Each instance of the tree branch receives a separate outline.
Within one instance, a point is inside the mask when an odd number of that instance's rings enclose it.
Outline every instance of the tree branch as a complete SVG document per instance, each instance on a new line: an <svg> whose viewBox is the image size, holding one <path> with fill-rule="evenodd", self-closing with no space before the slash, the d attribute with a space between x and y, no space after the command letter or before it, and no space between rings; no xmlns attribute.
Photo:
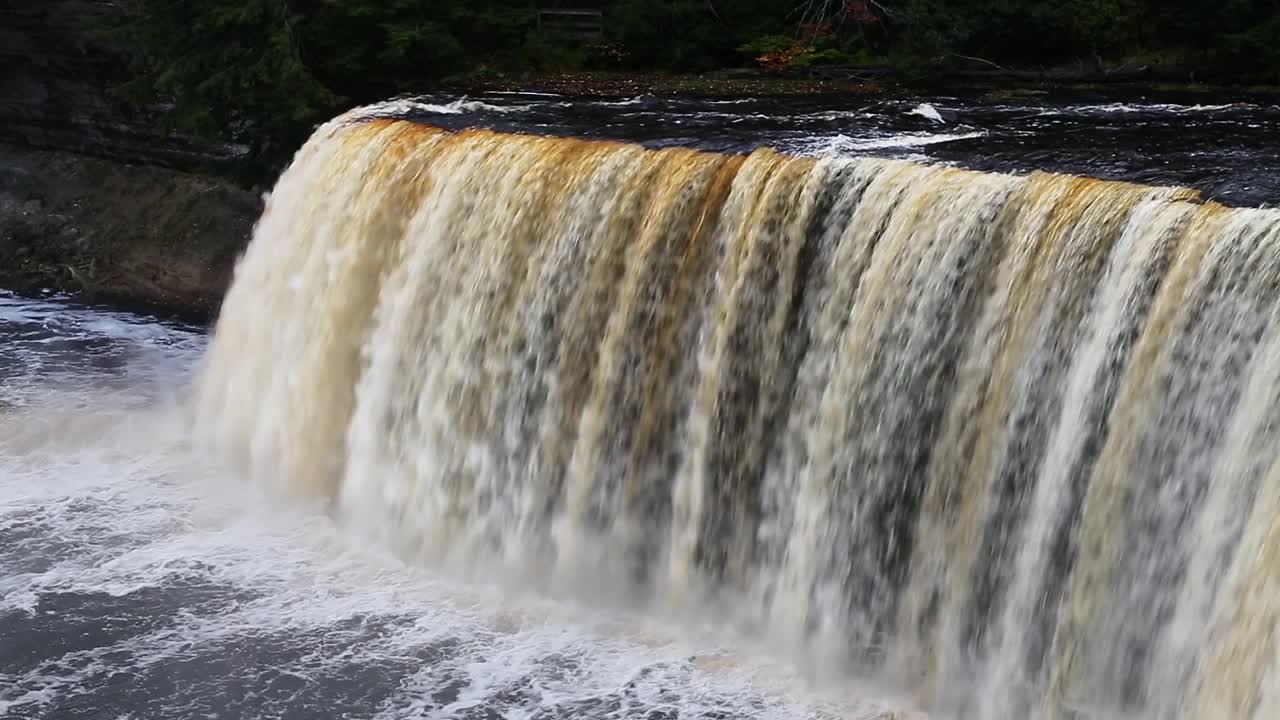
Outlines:
<svg viewBox="0 0 1280 720"><path fill-rule="evenodd" d="M955 53L950 53L954 57L969 60L986 64L997 69L1004 71L1008 69L991 61L982 58Z"/></svg>

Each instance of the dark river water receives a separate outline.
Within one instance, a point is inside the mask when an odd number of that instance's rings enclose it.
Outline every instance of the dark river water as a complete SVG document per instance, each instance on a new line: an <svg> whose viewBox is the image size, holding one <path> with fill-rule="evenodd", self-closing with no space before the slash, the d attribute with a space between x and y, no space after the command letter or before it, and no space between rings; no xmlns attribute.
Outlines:
<svg viewBox="0 0 1280 720"><path fill-rule="evenodd" d="M51 297L23 298L0 292L0 719L503 718L526 720L593 718L874 718L887 708L911 710L891 688L824 681L821 674L706 622L652 619L618 608L529 595L518 588L409 567L335 525L323 508L268 500L243 480L241 470L201 451L187 397L207 346L207 329ZM374 112L412 116L439 125L631 140L653 147L689 146L736 153L768 145L791 153L886 156L1008 172L1057 171L1158 184L1188 185L1228 204L1254 206L1280 203L1280 104L1252 97L1177 98L1035 97L1001 101L957 98L579 99L532 93L398 100Z"/></svg>
<svg viewBox="0 0 1280 720"><path fill-rule="evenodd" d="M1013 98L971 97L836 97L745 99L686 99L643 96L611 100L523 94L489 94L465 98L427 96L399 103L401 112L447 128L482 126L501 130L636 141L652 147L681 146L745 153L762 145L799 154L871 155L953 164L971 169L1021 173L1042 170L1153 184L1189 186L1216 200L1241 207L1280 204L1280 98L1220 95L1212 97L1160 94L1137 97L1076 92Z"/></svg>

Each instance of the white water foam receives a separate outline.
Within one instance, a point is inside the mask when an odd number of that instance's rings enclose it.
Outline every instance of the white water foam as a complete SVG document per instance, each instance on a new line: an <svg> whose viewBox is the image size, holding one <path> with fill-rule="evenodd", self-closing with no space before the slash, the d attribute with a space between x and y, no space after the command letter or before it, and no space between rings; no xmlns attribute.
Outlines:
<svg viewBox="0 0 1280 720"><path fill-rule="evenodd" d="M1044 116L1080 114L1135 114L1139 113L1154 114L1191 114L1254 109L1260 107L1252 103L1202 104L1187 105L1170 103L1142 104L1117 102L1118 103L1070 106L1044 110L1038 114Z"/></svg>
<svg viewBox="0 0 1280 720"><path fill-rule="evenodd" d="M938 111L933 105L926 103L922 103L904 114L919 116L939 124L945 123L944 119Z"/></svg>
<svg viewBox="0 0 1280 720"><path fill-rule="evenodd" d="M447 103L434 103L415 98L400 98L358 108L342 116L345 121L355 122L380 117L393 117L428 114L443 115L458 115L483 112L504 114L520 112L529 109L533 105L497 105L476 100L470 100L464 97Z"/></svg>
<svg viewBox="0 0 1280 720"><path fill-rule="evenodd" d="M611 717L871 718L883 716L880 704L812 692L784 664L712 631L533 597L505 583L466 584L405 563L347 533L318 507L287 505L267 497L190 442L191 419L182 397L205 346L201 335L134 316L6 298L0 304L0 335L35 322L51 337L71 343L111 339L129 350L124 386L85 366L69 374L79 381L57 390L28 347L25 365L8 378L28 405L0 410L0 717L63 717L77 707L115 708L120 717L274 716L325 713L381 718L511 717Z"/></svg>
<svg viewBox="0 0 1280 720"><path fill-rule="evenodd" d="M842 134L832 136L804 138L785 145L785 149L796 154L814 156L848 156L875 150L883 150L916 148L982 137L987 133L976 131L952 133L935 133L919 132L901 133L883 137L853 137Z"/></svg>

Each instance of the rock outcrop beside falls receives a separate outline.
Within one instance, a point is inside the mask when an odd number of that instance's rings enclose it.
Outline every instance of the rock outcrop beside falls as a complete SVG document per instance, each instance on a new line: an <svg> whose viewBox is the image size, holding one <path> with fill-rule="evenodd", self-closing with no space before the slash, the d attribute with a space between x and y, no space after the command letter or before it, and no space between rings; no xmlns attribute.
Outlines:
<svg viewBox="0 0 1280 720"><path fill-rule="evenodd" d="M237 148L200 143L180 136L160 133L136 112L127 111L110 90L128 79L126 52L104 43L102 30L112 13L120 13L118 4L80 0L13 0L0 4L0 100L0 141L35 147L69 150L132 162L190 168L203 165L224 164L235 159Z"/></svg>
<svg viewBox="0 0 1280 720"><path fill-rule="evenodd" d="M46 288L84 293L90 297L196 313L215 312L229 281L236 257L247 244L261 201L253 194L220 179L152 166L126 164L64 151L32 149L0 144L0 288L29 292Z"/></svg>
<svg viewBox="0 0 1280 720"><path fill-rule="evenodd" d="M125 111L107 89L118 83L122 57L87 29L96 17L119 10L114 4L83 0L15 0L0 7L0 147L0 288L25 291L47 288L85 293L100 298L201 313L216 311L238 252L245 246L260 207L258 197L226 181L187 171L234 162L234 148L201 145L180 137L160 134L149 124Z"/></svg>

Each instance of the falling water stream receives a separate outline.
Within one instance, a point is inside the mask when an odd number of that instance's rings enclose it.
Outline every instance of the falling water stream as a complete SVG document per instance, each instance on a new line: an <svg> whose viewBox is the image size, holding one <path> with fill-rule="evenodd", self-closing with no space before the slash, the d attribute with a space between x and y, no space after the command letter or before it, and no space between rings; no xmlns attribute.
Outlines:
<svg viewBox="0 0 1280 720"><path fill-rule="evenodd" d="M122 686L126 716L318 716L340 707L343 717L676 718L696 717L1179 718L1280 718L1280 210L1227 207L1194 191L1047 173L1001 174L884 157L718 152L426 125L388 106L351 112L318 129L273 190L208 343L197 328L13 298L0 303L15 381L0 398L0 642L29 644L26 656L0 650L0 716L88 717ZM76 366L60 381L55 346L70 336L104 343L106 370ZM121 598L154 610L105 623ZM91 642L52 618L77 616Z"/></svg>

